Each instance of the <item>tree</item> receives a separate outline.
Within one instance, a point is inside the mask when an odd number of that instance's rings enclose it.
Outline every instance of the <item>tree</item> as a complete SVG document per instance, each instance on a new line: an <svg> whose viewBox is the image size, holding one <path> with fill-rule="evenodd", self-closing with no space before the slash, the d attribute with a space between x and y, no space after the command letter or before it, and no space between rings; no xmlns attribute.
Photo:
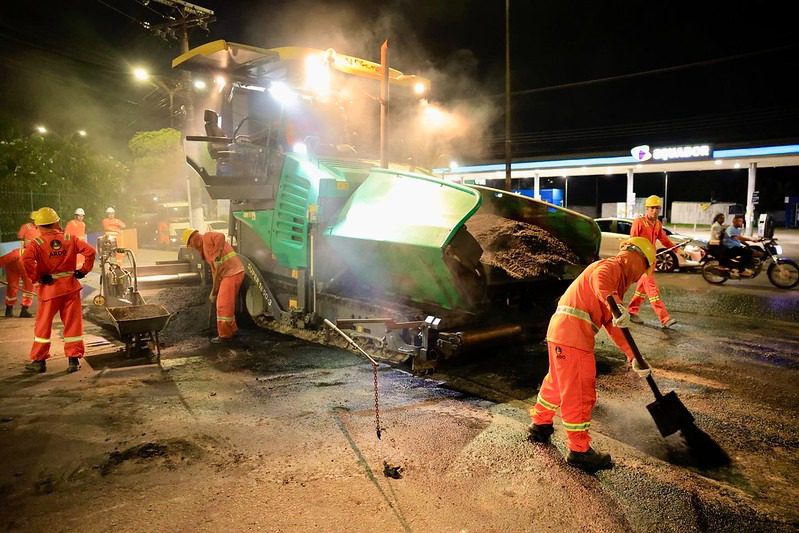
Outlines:
<svg viewBox="0 0 799 533"><path fill-rule="evenodd" d="M133 157L131 183L132 190L141 191L150 191L157 190L170 195L185 196L185 158L183 150L181 133L176 129L167 128L155 131L145 131L136 133L128 143L129 149Z"/></svg>
<svg viewBox="0 0 799 533"><path fill-rule="evenodd" d="M98 153L83 139L63 137L56 134L23 136L7 133L5 138L0 138L0 228L3 240L15 240L18 227L28 219L29 212L43 206L54 207L66 221L76 207L83 207L87 214L87 224L90 229L98 226L107 205L123 204L120 199L125 181L129 173L126 166L112 157Z"/></svg>

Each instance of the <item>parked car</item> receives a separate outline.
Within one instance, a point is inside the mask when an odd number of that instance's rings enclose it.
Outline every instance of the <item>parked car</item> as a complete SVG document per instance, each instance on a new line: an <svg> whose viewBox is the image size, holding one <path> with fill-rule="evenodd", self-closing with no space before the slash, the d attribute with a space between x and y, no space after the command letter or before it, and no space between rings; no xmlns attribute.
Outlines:
<svg viewBox="0 0 799 533"><path fill-rule="evenodd" d="M671 272L677 269L684 270L695 269L701 267L701 261L707 251L707 241L680 234L664 227L665 231L674 244L685 241L689 241L686 245L658 255L656 269L661 272ZM620 243L629 237L633 220L624 218L599 218L595 220L601 231L600 258L615 256L618 252ZM663 246L658 242L658 251L664 250Z"/></svg>

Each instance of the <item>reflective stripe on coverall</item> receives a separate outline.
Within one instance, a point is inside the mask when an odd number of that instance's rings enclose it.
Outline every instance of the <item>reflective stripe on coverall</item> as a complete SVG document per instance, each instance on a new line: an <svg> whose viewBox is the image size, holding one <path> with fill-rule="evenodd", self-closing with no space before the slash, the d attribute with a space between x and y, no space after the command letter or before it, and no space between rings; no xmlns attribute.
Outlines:
<svg viewBox="0 0 799 533"><path fill-rule="evenodd" d="M633 297L628 306L629 313L638 314L642 303L647 295L651 305L661 324L665 324L669 321L670 317L665 305L661 298L659 288L654 278L654 273L650 275L643 275L637 283ZM664 230L660 221L651 222L643 215L635 219L630 232L631 237L639 236L648 239L657 248L657 241L669 248L674 245Z"/></svg>
<svg viewBox="0 0 799 533"><path fill-rule="evenodd" d="M202 253L204 260L210 264L213 276L220 281L216 302L218 337L223 338L231 338L238 329L235 319L235 310L236 298L244 277L244 269L241 261L232 247L225 239L224 234L217 232L209 232L204 234L198 234L202 242Z"/></svg>
<svg viewBox="0 0 799 533"><path fill-rule="evenodd" d="M613 341L625 354L629 362L633 359L633 354L620 329L612 325L612 315L606 303L608 294L622 295L632 282L630 259L629 252L615 257L598 261L588 266L569 287L561 298L556 311L550 321L547 333L549 360L549 370L542 383L536 403L531 410L532 422L541 425L552 424L556 409L561 408L561 420L567 432L569 450L585 453L590 446L589 430L596 398L595 384L596 372L594 353L595 335L603 326Z"/></svg>
<svg viewBox="0 0 799 533"><path fill-rule="evenodd" d="M50 355L50 340L53 318L58 311L64 326L64 349L66 357L81 357L84 353L82 322L82 311L80 295L81 285L74 276L78 252L86 258L81 272L88 273L93 267L96 253L94 249L84 241L67 235L61 229L43 229L40 236L33 240L23 255L23 263L27 274L31 279L38 280L45 274L51 275L54 281L51 285L39 284L39 302L34 331L34 339L30 353L30 360L46 360Z"/></svg>
<svg viewBox="0 0 799 533"><path fill-rule="evenodd" d="M22 261L22 256L24 253L24 249L20 248L0 257L0 267L5 269L7 286L5 301L6 306L14 306L17 300L17 295L19 291L19 281L22 280L23 284L23 294L21 306L30 307L33 301L33 283L25 273Z"/></svg>

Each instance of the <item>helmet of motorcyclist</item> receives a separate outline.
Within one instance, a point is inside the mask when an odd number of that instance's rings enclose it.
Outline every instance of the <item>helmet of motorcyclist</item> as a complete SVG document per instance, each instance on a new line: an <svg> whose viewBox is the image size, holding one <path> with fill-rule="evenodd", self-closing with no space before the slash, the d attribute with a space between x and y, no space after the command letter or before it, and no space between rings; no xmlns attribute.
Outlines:
<svg viewBox="0 0 799 533"><path fill-rule="evenodd" d="M662 207L662 203L660 197L656 195L650 195L645 201L645 206L646 208L655 207Z"/></svg>
<svg viewBox="0 0 799 533"><path fill-rule="evenodd" d="M55 223L60 221L60 217L55 210L49 207L43 207L35 212L34 221L35 225L39 226L43 226Z"/></svg>
<svg viewBox="0 0 799 533"><path fill-rule="evenodd" d="M643 237L632 237L620 243L620 251L635 251L641 254L645 260L647 269L645 273L651 275L654 271L656 263L656 252L653 244L647 239Z"/></svg>
<svg viewBox="0 0 799 533"><path fill-rule="evenodd" d="M198 230L193 228L187 228L183 230L182 237L181 239L184 246L188 246L189 241L194 233L198 233Z"/></svg>

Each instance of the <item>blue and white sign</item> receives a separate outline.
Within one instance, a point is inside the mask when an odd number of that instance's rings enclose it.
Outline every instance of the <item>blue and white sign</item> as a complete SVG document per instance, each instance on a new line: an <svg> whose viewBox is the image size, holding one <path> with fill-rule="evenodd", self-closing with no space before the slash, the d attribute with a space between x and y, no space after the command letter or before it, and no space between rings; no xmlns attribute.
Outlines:
<svg viewBox="0 0 799 533"><path fill-rule="evenodd" d="M632 156L639 162L645 162L650 160L662 162L672 160L703 159L707 159L711 157L712 150L710 145L706 144L700 145L690 145L684 146L666 147L651 149L649 145L641 145L634 147L631 151Z"/></svg>

